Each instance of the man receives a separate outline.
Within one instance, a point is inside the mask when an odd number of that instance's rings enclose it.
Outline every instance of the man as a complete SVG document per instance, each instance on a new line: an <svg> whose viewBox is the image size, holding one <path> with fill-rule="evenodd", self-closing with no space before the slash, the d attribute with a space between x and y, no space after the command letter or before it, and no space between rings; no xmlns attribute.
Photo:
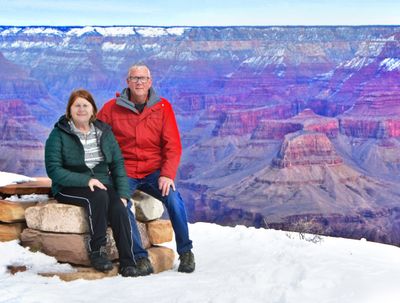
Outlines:
<svg viewBox="0 0 400 303"><path fill-rule="evenodd" d="M194 256L192 252L192 242L189 238L186 212L184 203L174 183L175 178L180 160L182 150L179 133L174 114L170 103L165 99L158 96L152 86L152 80L149 68L143 64L136 64L129 69L126 81L128 87L123 90L121 94L106 103L100 111L97 117L111 126L122 151L132 193L137 189L144 191L163 202L167 209L175 233L177 249L180 259L179 272L192 273L195 268ZM144 253L138 232L134 228L135 238L134 252L143 257ZM133 213L129 211L130 217L134 219ZM132 206L129 201L128 209Z"/></svg>

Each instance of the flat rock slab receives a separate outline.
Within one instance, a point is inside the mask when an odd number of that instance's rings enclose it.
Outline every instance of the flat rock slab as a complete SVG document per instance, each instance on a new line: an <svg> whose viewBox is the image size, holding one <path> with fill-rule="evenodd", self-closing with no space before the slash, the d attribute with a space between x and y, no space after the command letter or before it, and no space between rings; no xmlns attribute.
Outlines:
<svg viewBox="0 0 400 303"><path fill-rule="evenodd" d="M9 241L17 239L20 239L20 236L22 232L26 227L26 223L1 223L0 226L0 241Z"/></svg>
<svg viewBox="0 0 400 303"><path fill-rule="evenodd" d="M25 209L26 209L33 206L37 204L37 202L16 202L4 200L0 200L0 221L3 222L9 222L7 223L25 221Z"/></svg>
<svg viewBox="0 0 400 303"><path fill-rule="evenodd" d="M100 279L108 277L114 277L118 275L118 264L114 264L114 266L112 270L106 273L100 272L91 267L78 267L74 266L74 272L62 273L53 272L43 273L38 274L45 277L49 277L58 276L62 280L67 282L72 281L79 279L92 280ZM175 254L173 250L169 248L165 247L152 247L148 249L149 257L154 269L154 273L158 273L164 271L172 269L174 264Z"/></svg>
<svg viewBox="0 0 400 303"><path fill-rule="evenodd" d="M25 217L28 227L34 229L44 231L66 233L76 233L80 234L89 232L88 221L84 208L77 206L59 203L50 203L48 204L35 206L27 208L25 212Z"/></svg>
<svg viewBox="0 0 400 303"><path fill-rule="evenodd" d="M16 195L29 194L50 194L51 192L51 181L49 178L43 177L35 177L36 181L33 181L16 184L12 184L1 187L0 188L0 193L7 195L13 195L18 194Z"/></svg>
<svg viewBox="0 0 400 303"><path fill-rule="evenodd" d="M46 277L50 277L57 276L62 280L67 282L77 280L77 279L92 280L101 279L107 277L113 277L118 275L118 266L114 265L113 269L110 271L106 273L100 272L91 267L75 267L74 265L75 272L63 273L52 272L46 273L39 273L39 275Z"/></svg>

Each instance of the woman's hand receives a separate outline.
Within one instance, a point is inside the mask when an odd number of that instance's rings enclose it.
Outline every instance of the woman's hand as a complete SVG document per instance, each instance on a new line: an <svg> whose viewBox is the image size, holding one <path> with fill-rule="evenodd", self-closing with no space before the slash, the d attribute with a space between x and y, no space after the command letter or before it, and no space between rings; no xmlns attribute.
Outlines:
<svg viewBox="0 0 400 303"><path fill-rule="evenodd" d="M104 190L108 190L107 189L99 180L95 179L90 179L88 185L92 192L93 190L94 192L94 187L97 187Z"/></svg>
<svg viewBox="0 0 400 303"><path fill-rule="evenodd" d="M127 206L127 199L125 198L121 198L121 200L125 207Z"/></svg>

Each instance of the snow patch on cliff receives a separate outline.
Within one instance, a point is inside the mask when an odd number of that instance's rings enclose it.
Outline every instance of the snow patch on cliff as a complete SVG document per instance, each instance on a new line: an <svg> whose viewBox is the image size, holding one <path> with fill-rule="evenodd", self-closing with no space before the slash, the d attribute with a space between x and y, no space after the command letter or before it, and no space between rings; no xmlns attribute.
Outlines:
<svg viewBox="0 0 400 303"><path fill-rule="evenodd" d="M380 63L380 67L381 67L388 71L400 70L400 58L386 58Z"/></svg>

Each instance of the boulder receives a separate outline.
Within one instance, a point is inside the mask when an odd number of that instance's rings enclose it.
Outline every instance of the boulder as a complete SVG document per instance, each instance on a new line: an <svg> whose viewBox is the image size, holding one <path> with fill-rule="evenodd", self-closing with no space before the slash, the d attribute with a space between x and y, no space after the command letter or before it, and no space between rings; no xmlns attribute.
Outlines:
<svg viewBox="0 0 400 303"><path fill-rule="evenodd" d="M23 246L28 246L35 251L40 251L48 255L53 256L60 262L66 262L74 264L90 266L90 262L88 256L87 244L89 240L89 234L81 234L61 233L47 232L26 228L21 235L21 242ZM111 228L108 228L107 233L107 242L106 246L108 257L112 260L118 259L118 253L112 233ZM138 227L144 248L149 248L151 244L148 239L146 231L146 226L142 223L138 223Z"/></svg>
<svg viewBox="0 0 400 303"><path fill-rule="evenodd" d="M147 249L148 248L150 247L152 243L151 243L149 238L148 236L147 227L145 223L140 222L136 221L141 238L142 243L143 247Z"/></svg>
<svg viewBox="0 0 400 303"><path fill-rule="evenodd" d="M172 241L173 237L173 231L171 222L168 220L164 220L161 219L152 221L146 223L147 231L147 233L150 243L154 245Z"/></svg>
<svg viewBox="0 0 400 303"><path fill-rule="evenodd" d="M158 200L151 196L145 193L140 191L136 191L132 197L134 201L135 206L136 210L136 216L137 220L144 222L155 220L161 218L162 214L163 214L164 210L163 204Z"/></svg>
<svg viewBox="0 0 400 303"><path fill-rule="evenodd" d="M154 246L148 249L149 257L154 269L154 273L158 273L163 271L170 270L172 269L174 264L175 256L174 250L171 249L166 247L158 246Z"/></svg>
<svg viewBox="0 0 400 303"><path fill-rule="evenodd" d="M21 233L21 242L23 246L29 246L34 251L39 251L55 258L60 262L65 262L89 266L90 262L88 256L87 244L89 240L89 234L68 234L44 232L28 228ZM118 258L117 250L112 235L111 230L107 230L107 243L106 247L109 258L113 260Z"/></svg>
<svg viewBox="0 0 400 303"><path fill-rule="evenodd" d="M1 224L0 225L0 241L8 241L13 240L21 238L20 237L21 232L26 228L26 224L24 223L3 223Z"/></svg>
<svg viewBox="0 0 400 303"><path fill-rule="evenodd" d="M47 203L27 208L25 212L26 220L28 227L35 230L55 233L74 234L87 234L89 231L86 215L84 208L77 206L59 203ZM140 233L143 246L146 248L152 246L147 235L147 228L145 224L137 221L138 228Z"/></svg>
<svg viewBox="0 0 400 303"><path fill-rule="evenodd" d="M9 223L16 222L20 222L25 220L25 209L29 207L31 207L37 204L37 202L16 202L4 200L0 200L0 221Z"/></svg>
<svg viewBox="0 0 400 303"><path fill-rule="evenodd" d="M44 231L66 233L76 233L80 234L89 232L87 219L85 211L83 207L59 203L50 203L48 204L35 206L27 208L25 212L25 216L28 227L34 229Z"/></svg>

